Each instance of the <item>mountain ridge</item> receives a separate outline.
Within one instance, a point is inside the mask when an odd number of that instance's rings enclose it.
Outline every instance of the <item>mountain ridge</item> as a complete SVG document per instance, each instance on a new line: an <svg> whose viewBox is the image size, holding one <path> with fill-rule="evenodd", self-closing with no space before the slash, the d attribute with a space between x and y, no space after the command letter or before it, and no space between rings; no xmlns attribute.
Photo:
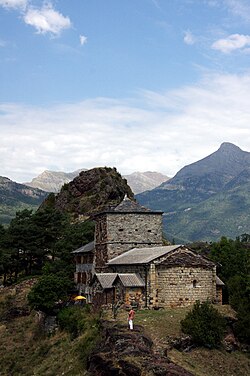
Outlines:
<svg viewBox="0 0 250 376"><path fill-rule="evenodd" d="M36 210L37 208L47 196L48 193L36 188L31 187L26 185L14 182L8 178L0 176L0 223L4 224L8 224L13 217L14 219L16 211L25 209Z"/></svg>
<svg viewBox="0 0 250 376"><path fill-rule="evenodd" d="M32 187L41 189L48 192L58 193L63 185L68 183L78 176L81 171L86 171L87 169L82 168L72 172L68 172L47 170L44 171L36 177L30 182L22 183ZM147 190L150 190L158 186L165 181L169 179L169 177L159 172L154 171L150 171L142 172L137 171L130 174L124 175L122 177L126 179L132 190L135 194L140 193Z"/></svg>
<svg viewBox="0 0 250 376"><path fill-rule="evenodd" d="M250 153L242 150L236 145L229 143L223 143L218 150L206 157L198 161L184 167L171 179L149 192L145 192L135 196L139 203L152 209L164 211L164 228L166 235L169 239L175 238L185 242L199 240L210 241L217 240L222 236L236 237L244 232L249 232L250 224L249 212L250 198Z"/></svg>

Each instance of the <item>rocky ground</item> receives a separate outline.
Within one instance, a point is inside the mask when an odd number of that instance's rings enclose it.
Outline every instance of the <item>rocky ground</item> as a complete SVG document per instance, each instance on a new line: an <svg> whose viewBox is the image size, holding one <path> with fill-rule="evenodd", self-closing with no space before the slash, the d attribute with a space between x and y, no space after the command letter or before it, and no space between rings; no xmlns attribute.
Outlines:
<svg viewBox="0 0 250 376"><path fill-rule="evenodd" d="M102 340L98 346L90 356L88 364L88 370L91 375L96 376L126 376L139 376L154 375L161 376L165 375L174 376L192 376L193 374L170 361L167 356L160 355L153 350L153 341L145 334L142 326L136 325L133 331L130 331L127 326L107 321L102 321L102 327L103 335Z"/></svg>

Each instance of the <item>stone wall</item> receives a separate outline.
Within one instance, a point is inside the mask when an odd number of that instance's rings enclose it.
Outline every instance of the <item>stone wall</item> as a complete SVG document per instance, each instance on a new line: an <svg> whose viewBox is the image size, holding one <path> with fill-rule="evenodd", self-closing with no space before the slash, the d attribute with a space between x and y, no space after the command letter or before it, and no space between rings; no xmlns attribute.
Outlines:
<svg viewBox="0 0 250 376"><path fill-rule="evenodd" d="M107 243L113 243L113 242L125 244L129 243L140 244L147 244L162 245L162 215L146 213L120 213L113 215L108 215L107 220Z"/></svg>
<svg viewBox="0 0 250 376"><path fill-rule="evenodd" d="M110 267L109 268L109 272L126 273L134 273L139 274L147 286L147 288L143 288L143 290L141 290L141 293L139 299L139 303L140 307L149 307L150 299L149 291L150 291L149 271L149 267L145 265L118 265Z"/></svg>
<svg viewBox="0 0 250 376"><path fill-rule="evenodd" d="M116 296L115 297L116 301L122 301L125 305L140 308L145 306L144 288L142 287L124 287L120 281L118 279L118 281L115 285Z"/></svg>
<svg viewBox="0 0 250 376"><path fill-rule="evenodd" d="M95 259L95 266L98 268L104 267L106 262L111 259L133 248L156 246L162 245L162 214L146 213L105 213L96 217L95 240L95 246L96 250Z"/></svg>
<svg viewBox="0 0 250 376"><path fill-rule="evenodd" d="M155 273L155 278L153 278L152 288L155 292L155 296L152 296L152 303L159 306L167 307L184 306L192 304L197 300L204 301L208 299L214 302L216 298L216 272L215 268L209 269L198 267L177 267L167 268L158 264Z"/></svg>

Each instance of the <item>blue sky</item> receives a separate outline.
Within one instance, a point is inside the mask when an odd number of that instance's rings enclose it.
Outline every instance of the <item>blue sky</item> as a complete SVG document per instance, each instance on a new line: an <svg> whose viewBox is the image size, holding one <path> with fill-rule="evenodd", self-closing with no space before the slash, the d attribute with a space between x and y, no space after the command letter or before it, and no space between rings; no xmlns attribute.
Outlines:
<svg viewBox="0 0 250 376"><path fill-rule="evenodd" d="M225 141L234 143L250 152L250 0L62 0L58 1L12 0L0 0L0 150L2 159L0 174L20 182L29 180L46 169L67 171L98 166L116 166L123 175L135 171L159 171L172 177L183 166L202 158L216 150Z"/></svg>

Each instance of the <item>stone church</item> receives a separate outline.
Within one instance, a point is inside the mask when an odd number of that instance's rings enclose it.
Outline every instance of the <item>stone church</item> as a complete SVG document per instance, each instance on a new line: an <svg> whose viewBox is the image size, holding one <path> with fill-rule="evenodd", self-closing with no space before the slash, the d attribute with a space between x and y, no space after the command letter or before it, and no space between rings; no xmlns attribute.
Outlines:
<svg viewBox="0 0 250 376"><path fill-rule="evenodd" d="M119 205L113 209L99 213L94 217L95 223L95 237L94 241L74 251L76 266L75 279L79 292L85 296L89 302L97 306L104 304L114 304L119 300L125 304L140 307L156 308L182 306L193 304L197 300L204 301L208 299L213 302L222 303L222 289L223 283L216 275L216 267L214 263L185 246L179 245L164 246L162 239L162 212L152 211L125 197Z"/></svg>

